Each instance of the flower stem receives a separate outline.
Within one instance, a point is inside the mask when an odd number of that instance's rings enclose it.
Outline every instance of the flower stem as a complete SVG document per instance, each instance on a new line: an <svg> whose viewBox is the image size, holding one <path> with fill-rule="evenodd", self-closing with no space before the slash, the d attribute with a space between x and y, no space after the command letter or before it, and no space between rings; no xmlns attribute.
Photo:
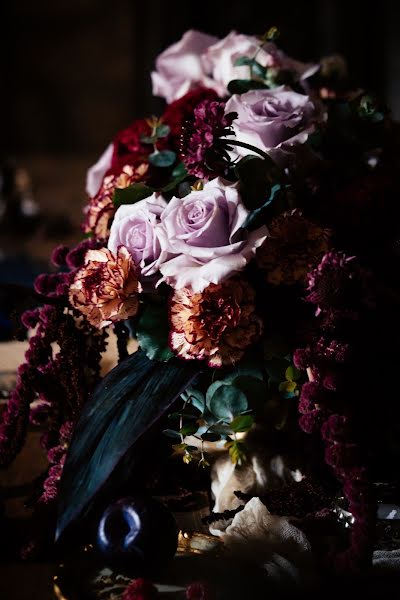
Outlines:
<svg viewBox="0 0 400 600"><path fill-rule="evenodd" d="M262 150L256 147L241 141L235 140L230 140L223 138L219 138L217 142L221 143L226 146L236 146L244 148L252 151L256 153L266 160L272 160L270 156Z"/></svg>

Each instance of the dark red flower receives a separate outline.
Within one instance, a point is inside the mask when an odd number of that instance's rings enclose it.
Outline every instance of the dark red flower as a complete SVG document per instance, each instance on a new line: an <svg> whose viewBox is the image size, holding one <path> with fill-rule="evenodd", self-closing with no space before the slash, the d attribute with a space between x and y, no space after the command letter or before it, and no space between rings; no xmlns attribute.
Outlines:
<svg viewBox="0 0 400 600"><path fill-rule="evenodd" d="M224 147L216 145L217 140L233 134L231 127L232 122L236 117L236 113L225 114L225 105L224 101L204 100L194 109L193 118L186 123L182 137L181 153L188 172L196 177L203 179L208 179L217 175L223 175L230 160L229 155Z"/></svg>
<svg viewBox="0 0 400 600"><path fill-rule="evenodd" d="M113 153L111 167L107 174L118 175L124 165L135 165L144 161L153 150L152 144L144 144L141 140L142 136L151 136L151 127L146 119L140 119L133 122L126 128L117 133L113 141Z"/></svg>
<svg viewBox="0 0 400 600"><path fill-rule="evenodd" d="M218 96L215 91L207 88L200 87L190 91L182 97L168 105L161 120L170 127L170 132L169 141L171 145L176 151L180 151L180 141L182 133L182 128L185 122L193 118L193 113L198 104L204 100L217 100Z"/></svg>
<svg viewBox="0 0 400 600"><path fill-rule="evenodd" d="M144 579L137 579L132 581L130 585L127 587L122 596L122 600L156 600L160 597L157 589L152 582Z"/></svg>
<svg viewBox="0 0 400 600"><path fill-rule="evenodd" d="M210 596L208 586L203 582L195 582L191 584L186 588L186 592L185 594L186 600L209 600Z"/></svg>

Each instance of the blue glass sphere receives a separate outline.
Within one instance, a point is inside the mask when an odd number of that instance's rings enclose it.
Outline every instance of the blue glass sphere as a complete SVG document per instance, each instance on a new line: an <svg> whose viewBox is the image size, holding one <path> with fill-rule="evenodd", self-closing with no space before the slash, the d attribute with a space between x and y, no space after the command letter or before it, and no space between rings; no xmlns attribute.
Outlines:
<svg viewBox="0 0 400 600"><path fill-rule="evenodd" d="M101 517L97 529L97 548L109 564L126 572L138 574L156 572L174 556L177 548L178 532L174 517L164 504L153 498L133 497L126 497L114 502L107 507Z"/></svg>

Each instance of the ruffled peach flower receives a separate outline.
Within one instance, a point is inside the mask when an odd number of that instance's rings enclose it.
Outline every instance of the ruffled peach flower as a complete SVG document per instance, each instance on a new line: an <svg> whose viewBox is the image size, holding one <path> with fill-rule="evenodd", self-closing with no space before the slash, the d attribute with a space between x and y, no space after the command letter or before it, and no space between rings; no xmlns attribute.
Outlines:
<svg viewBox="0 0 400 600"><path fill-rule="evenodd" d="M202 293L193 293L186 288L175 291L172 297L170 307L170 324L172 330L170 336L170 347L180 358L206 360L210 367L220 367L224 365L234 365L240 360L248 346L260 339L263 327L261 319L255 314L255 290L246 282L237 278L232 278L220 284L210 284Z"/></svg>
<svg viewBox="0 0 400 600"><path fill-rule="evenodd" d="M90 250L86 253L85 264L76 274L69 291L69 298L71 305L82 313L92 325L98 328L102 328L114 322L126 319L136 314L139 306L138 293L142 290L138 280L135 265L129 252L125 247L120 246L115 254L105 248L98 250Z"/></svg>
<svg viewBox="0 0 400 600"><path fill-rule="evenodd" d="M284 284L293 284L299 282L305 282L307 274L312 267L316 265L329 248L329 241L330 231L322 228L303 217L301 212L295 211L283 214L273 220L269 227L269 234L262 246L258 250L256 257L259 268L263 270L268 282L275 285Z"/></svg>
<svg viewBox="0 0 400 600"><path fill-rule="evenodd" d="M86 212L86 218L83 227L85 233L91 232L96 238L103 239L108 238L110 231L110 224L116 210L113 201L114 189L122 189L128 187L134 183L143 180L149 168L147 163L141 163L137 166L125 165L122 170L118 175L112 174L105 177L102 185L97 195L90 199Z"/></svg>

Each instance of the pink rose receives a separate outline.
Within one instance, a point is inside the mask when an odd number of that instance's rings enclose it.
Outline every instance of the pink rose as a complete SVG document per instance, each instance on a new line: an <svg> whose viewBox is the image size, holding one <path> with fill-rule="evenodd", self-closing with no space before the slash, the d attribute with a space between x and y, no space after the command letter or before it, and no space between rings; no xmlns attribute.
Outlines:
<svg viewBox="0 0 400 600"><path fill-rule="evenodd" d="M86 191L90 198L94 198L99 192L106 174L111 167L113 152L113 145L111 142L96 163L87 171L86 182Z"/></svg>
<svg viewBox="0 0 400 600"><path fill-rule="evenodd" d="M300 94L282 86L271 90L253 90L241 95L233 95L226 104L225 114L233 112L237 113L237 118L233 121L232 126L237 140L249 144L266 152L281 166L285 166L293 151L293 147L299 144L304 144L315 128L315 123L321 115L317 111L315 105L307 95ZM257 153L235 146L234 155L244 156Z"/></svg>
<svg viewBox="0 0 400 600"><path fill-rule="evenodd" d="M151 73L154 95L164 97L168 103L178 99L184 95L191 89L200 85L207 87L208 80L201 61L201 57L204 51L211 45L217 41L217 38L194 30L190 30L185 33L180 41L172 45L159 55L156 61L156 71Z"/></svg>
<svg viewBox="0 0 400 600"><path fill-rule="evenodd" d="M159 263L166 260L167 254L162 248L162 241L159 234L160 226L160 216L167 204L160 194L155 194L132 205L122 205L117 209L111 228L108 248L115 254L119 246L124 245L130 253L135 263L140 268L142 276L154 275L159 269Z"/></svg>
<svg viewBox="0 0 400 600"><path fill-rule="evenodd" d="M204 189L192 192L182 199L173 197L160 217L165 237L166 249L175 256L160 265L160 270L164 281L175 289L187 288L195 292L201 292L211 283L218 284L232 275L243 270L265 238L267 231L265 226L248 233L242 227L249 212L242 203L236 184L232 185L218 178L205 184Z"/></svg>

